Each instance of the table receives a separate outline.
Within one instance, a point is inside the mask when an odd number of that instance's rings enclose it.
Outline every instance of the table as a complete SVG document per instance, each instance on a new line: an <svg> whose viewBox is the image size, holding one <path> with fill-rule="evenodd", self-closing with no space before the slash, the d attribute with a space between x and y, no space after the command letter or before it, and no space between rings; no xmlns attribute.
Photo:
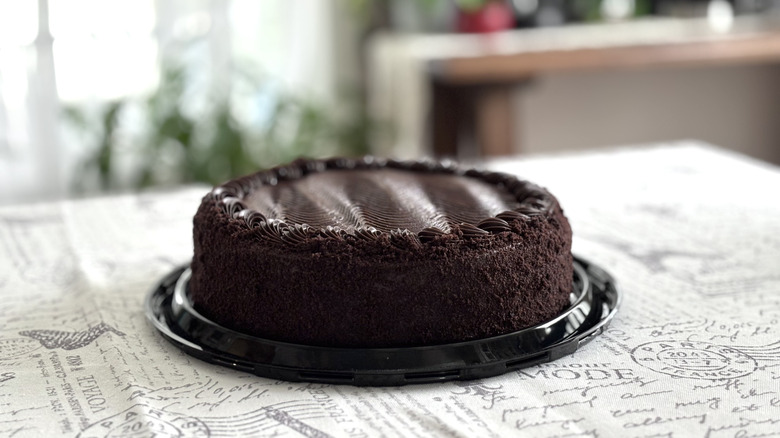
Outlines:
<svg viewBox="0 0 780 438"><path fill-rule="evenodd" d="M170 192L127 195L0 208L0 436L177 436L325 436L370 437L378 436L689 437L776 436L780 430L780 199L774 193L780 185L780 169L702 143L682 142L569 155L489 161L487 167L516 173L550 188L563 205L575 232L574 251L612 272L624 292L623 306L607 331L569 357L491 379L395 388L364 388L274 381L200 362L180 352L154 331L143 315L143 299L159 279L191 257L191 218L207 187L190 187Z"/></svg>
<svg viewBox="0 0 780 438"><path fill-rule="evenodd" d="M715 28L705 19L650 19L617 23L574 25L552 28L518 30L487 35L382 35L373 44L374 114L391 121L397 132L397 146L411 150L419 146L424 130L430 135L433 155L442 156L502 156L514 153L517 142L516 134L523 129L522 115L514 109L513 92L541 75L635 69L683 68L702 66L773 64L780 62L780 23L777 19L747 16L737 18L728 29ZM427 127L423 122L429 107L431 113ZM463 144L474 146L469 151Z"/></svg>

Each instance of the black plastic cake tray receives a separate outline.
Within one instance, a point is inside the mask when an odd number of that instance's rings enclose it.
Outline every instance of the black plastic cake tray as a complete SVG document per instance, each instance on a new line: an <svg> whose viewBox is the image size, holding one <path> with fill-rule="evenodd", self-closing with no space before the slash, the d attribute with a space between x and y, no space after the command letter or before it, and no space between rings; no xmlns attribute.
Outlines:
<svg viewBox="0 0 780 438"><path fill-rule="evenodd" d="M188 297L189 267L180 267L164 277L148 296L146 302L147 317L164 337L190 355L208 362L273 379L364 386L388 386L483 378L555 360L572 353L604 330L618 309L621 298L613 278L601 268L575 256L573 288L570 307L550 321L512 333L489 338L449 344L398 348L336 348L293 344L260 338L225 328L200 315L193 307Z"/></svg>

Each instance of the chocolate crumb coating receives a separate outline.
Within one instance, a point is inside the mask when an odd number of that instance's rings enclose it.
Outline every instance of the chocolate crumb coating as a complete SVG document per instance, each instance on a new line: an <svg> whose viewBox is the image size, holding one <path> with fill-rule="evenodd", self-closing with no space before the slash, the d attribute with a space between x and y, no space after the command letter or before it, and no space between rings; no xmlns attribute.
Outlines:
<svg viewBox="0 0 780 438"><path fill-rule="evenodd" d="M223 183L205 196L194 219L194 252L189 294L196 309L208 318L228 328L267 339L309 345L341 347L398 347L444 344L501 335L549 320L568 306L572 285L571 228L555 197L542 188L507 174L461 168L451 163L387 161L369 157L359 159L302 160Z"/></svg>

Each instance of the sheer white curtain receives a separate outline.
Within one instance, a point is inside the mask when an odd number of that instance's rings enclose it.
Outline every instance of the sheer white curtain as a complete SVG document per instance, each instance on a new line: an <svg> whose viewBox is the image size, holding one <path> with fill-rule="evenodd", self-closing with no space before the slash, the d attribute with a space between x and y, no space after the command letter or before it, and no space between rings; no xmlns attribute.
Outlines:
<svg viewBox="0 0 780 438"><path fill-rule="evenodd" d="M245 61L257 66L279 89L326 101L334 98L340 67L334 61L337 47L335 22L339 9L338 0L262 0L65 0L28 2L12 0L0 0L0 204L56 198L68 195L75 165L90 147L64 135L60 110L63 105L97 105L108 100L148 93L156 86L161 59L172 55L181 56L181 47L188 46L188 64L202 72L208 86L221 87L217 92L229 92L221 78L226 78L234 62Z"/></svg>

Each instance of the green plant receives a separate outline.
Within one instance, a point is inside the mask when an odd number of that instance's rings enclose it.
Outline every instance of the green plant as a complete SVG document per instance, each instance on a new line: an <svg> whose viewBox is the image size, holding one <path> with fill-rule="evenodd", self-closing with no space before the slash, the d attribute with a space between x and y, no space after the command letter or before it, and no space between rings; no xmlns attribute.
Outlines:
<svg viewBox="0 0 780 438"><path fill-rule="evenodd" d="M216 98L204 111L194 115L188 105L187 94L191 87L184 68L170 66L163 69L159 87L144 99L126 99L109 102L93 113L79 107L67 107L64 112L65 119L84 135L86 142L96 145L76 173L75 189L83 192L93 186L103 191L195 182L216 184L239 175L286 162L302 156L361 155L368 152L370 139L380 126L366 115L362 95L346 93L337 112L320 104L287 95L277 95L264 123L249 123L238 118L235 102L229 97ZM244 74L243 81L249 83L249 96L261 95L263 84ZM134 111L141 114L133 121L127 121Z"/></svg>

